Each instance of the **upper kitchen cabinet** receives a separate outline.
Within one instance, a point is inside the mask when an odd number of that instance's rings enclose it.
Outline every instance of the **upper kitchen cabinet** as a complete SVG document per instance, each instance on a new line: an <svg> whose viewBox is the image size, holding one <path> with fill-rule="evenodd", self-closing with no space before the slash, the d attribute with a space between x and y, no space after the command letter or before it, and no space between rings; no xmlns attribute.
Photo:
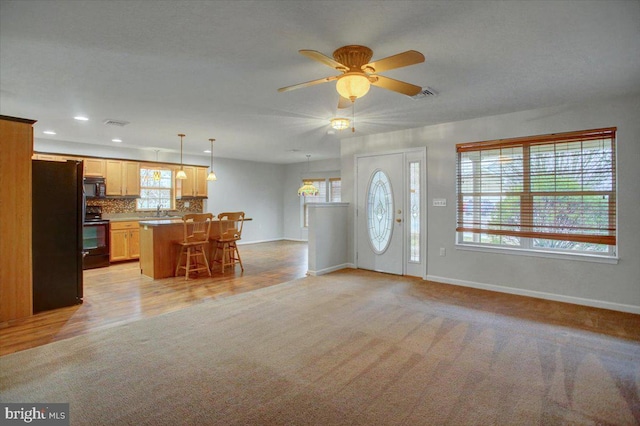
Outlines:
<svg viewBox="0 0 640 426"><path fill-rule="evenodd" d="M123 161L117 160L106 160L106 196L140 196L140 166L138 162Z"/></svg>
<svg viewBox="0 0 640 426"><path fill-rule="evenodd" d="M183 166L182 170L183 169L187 177L186 179L176 179L176 198L194 197L195 191L195 167L191 166Z"/></svg>
<svg viewBox="0 0 640 426"><path fill-rule="evenodd" d="M106 173L106 163L104 159L88 158L84 158L84 177L105 177Z"/></svg>
<svg viewBox="0 0 640 426"><path fill-rule="evenodd" d="M183 166L183 169L188 179L179 180L181 179L176 179L176 198L204 198L208 196L206 176L207 178L207 168L191 166Z"/></svg>
<svg viewBox="0 0 640 426"><path fill-rule="evenodd" d="M195 189L197 197L208 197L208 187L206 178L208 174L207 169L208 168L198 167L196 169L196 187Z"/></svg>

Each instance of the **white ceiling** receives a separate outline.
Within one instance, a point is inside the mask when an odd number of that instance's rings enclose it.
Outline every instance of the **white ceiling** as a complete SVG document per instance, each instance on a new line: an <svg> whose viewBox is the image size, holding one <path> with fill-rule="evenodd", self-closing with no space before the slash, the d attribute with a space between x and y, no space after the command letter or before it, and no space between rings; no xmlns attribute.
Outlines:
<svg viewBox="0 0 640 426"><path fill-rule="evenodd" d="M185 133L185 153L200 155L209 147L208 138L216 138L215 156L285 164L303 161L308 152L314 160L339 157L339 139L352 136L349 130L329 134L329 119L335 115L338 97L334 82L278 94L277 88L337 74L333 69L296 53L301 49L317 50L329 56L340 46L357 43L372 48L375 60L411 49L424 53L426 62L382 74L435 90L439 95L418 100L375 87L355 104L356 136L632 93L640 93L640 1L392 1L94 1L0 1L0 114L37 119L35 137L113 146L112 137L124 139L120 146L179 151L178 133ZM105 118L131 122L124 128L103 125ZM82 113L91 119L80 123L72 118ZM42 130L56 130L56 136L43 135Z"/></svg>

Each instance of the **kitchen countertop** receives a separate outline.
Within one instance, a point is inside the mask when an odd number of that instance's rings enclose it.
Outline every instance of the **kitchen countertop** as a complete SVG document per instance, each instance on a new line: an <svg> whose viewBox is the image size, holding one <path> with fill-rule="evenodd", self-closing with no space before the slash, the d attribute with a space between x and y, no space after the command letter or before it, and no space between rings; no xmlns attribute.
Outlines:
<svg viewBox="0 0 640 426"><path fill-rule="evenodd" d="M182 224L183 222L182 218L176 217L178 218L165 217L167 218L159 218L143 219L139 221L141 226L142 225L153 226L168 225L176 223Z"/></svg>
<svg viewBox="0 0 640 426"><path fill-rule="evenodd" d="M140 221L165 220L182 220L182 215L162 216L159 217L155 216L143 216L145 217L137 216L126 216L108 217L104 214L103 218L112 222L117 222Z"/></svg>
<svg viewBox="0 0 640 426"><path fill-rule="evenodd" d="M182 224L183 222L182 218L178 217L167 217L163 218L156 219L156 218L140 220L140 225L153 226L158 226L169 225L179 223L177 224ZM244 221L252 221L252 218L245 218ZM220 221L216 218L212 221L217 222ZM222 223L230 221L226 220Z"/></svg>

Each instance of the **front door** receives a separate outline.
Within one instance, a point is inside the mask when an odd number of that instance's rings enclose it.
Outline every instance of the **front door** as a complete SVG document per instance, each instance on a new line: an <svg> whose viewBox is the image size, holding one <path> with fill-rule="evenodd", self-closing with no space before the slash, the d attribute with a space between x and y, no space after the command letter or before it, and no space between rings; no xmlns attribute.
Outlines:
<svg viewBox="0 0 640 426"><path fill-rule="evenodd" d="M403 251L404 247L404 203L403 176L404 155L400 153L358 157L357 162L357 212L357 248L357 267L382 272L402 275L404 263Z"/></svg>
<svg viewBox="0 0 640 426"><path fill-rule="evenodd" d="M394 274L401 274L426 278L426 209L424 209L426 197L424 190L426 186L426 150L422 148L377 155L366 155L358 156L356 162L356 257L356 267Z"/></svg>

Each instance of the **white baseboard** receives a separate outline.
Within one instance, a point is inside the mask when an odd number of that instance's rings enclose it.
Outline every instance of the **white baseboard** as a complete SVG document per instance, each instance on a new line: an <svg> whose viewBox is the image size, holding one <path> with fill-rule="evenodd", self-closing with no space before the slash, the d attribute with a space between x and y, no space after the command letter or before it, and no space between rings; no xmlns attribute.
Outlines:
<svg viewBox="0 0 640 426"><path fill-rule="evenodd" d="M269 242L282 241L285 239L283 238L275 238L275 239L255 240L250 241L246 241L240 240L242 241L237 243L238 245L253 244Z"/></svg>
<svg viewBox="0 0 640 426"><path fill-rule="evenodd" d="M530 290L507 287L492 284L488 284L449 278L431 275L427 275L427 280L440 283L456 285L492 291L531 297L587 306L618 311L636 314L640 314L640 306L630 305L584 298Z"/></svg>
<svg viewBox="0 0 640 426"><path fill-rule="evenodd" d="M332 267L322 269L317 271L309 270L307 272L308 275L315 276L323 275L328 273L347 268L353 268L354 266L353 264L349 263L344 263L344 264L332 266Z"/></svg>

